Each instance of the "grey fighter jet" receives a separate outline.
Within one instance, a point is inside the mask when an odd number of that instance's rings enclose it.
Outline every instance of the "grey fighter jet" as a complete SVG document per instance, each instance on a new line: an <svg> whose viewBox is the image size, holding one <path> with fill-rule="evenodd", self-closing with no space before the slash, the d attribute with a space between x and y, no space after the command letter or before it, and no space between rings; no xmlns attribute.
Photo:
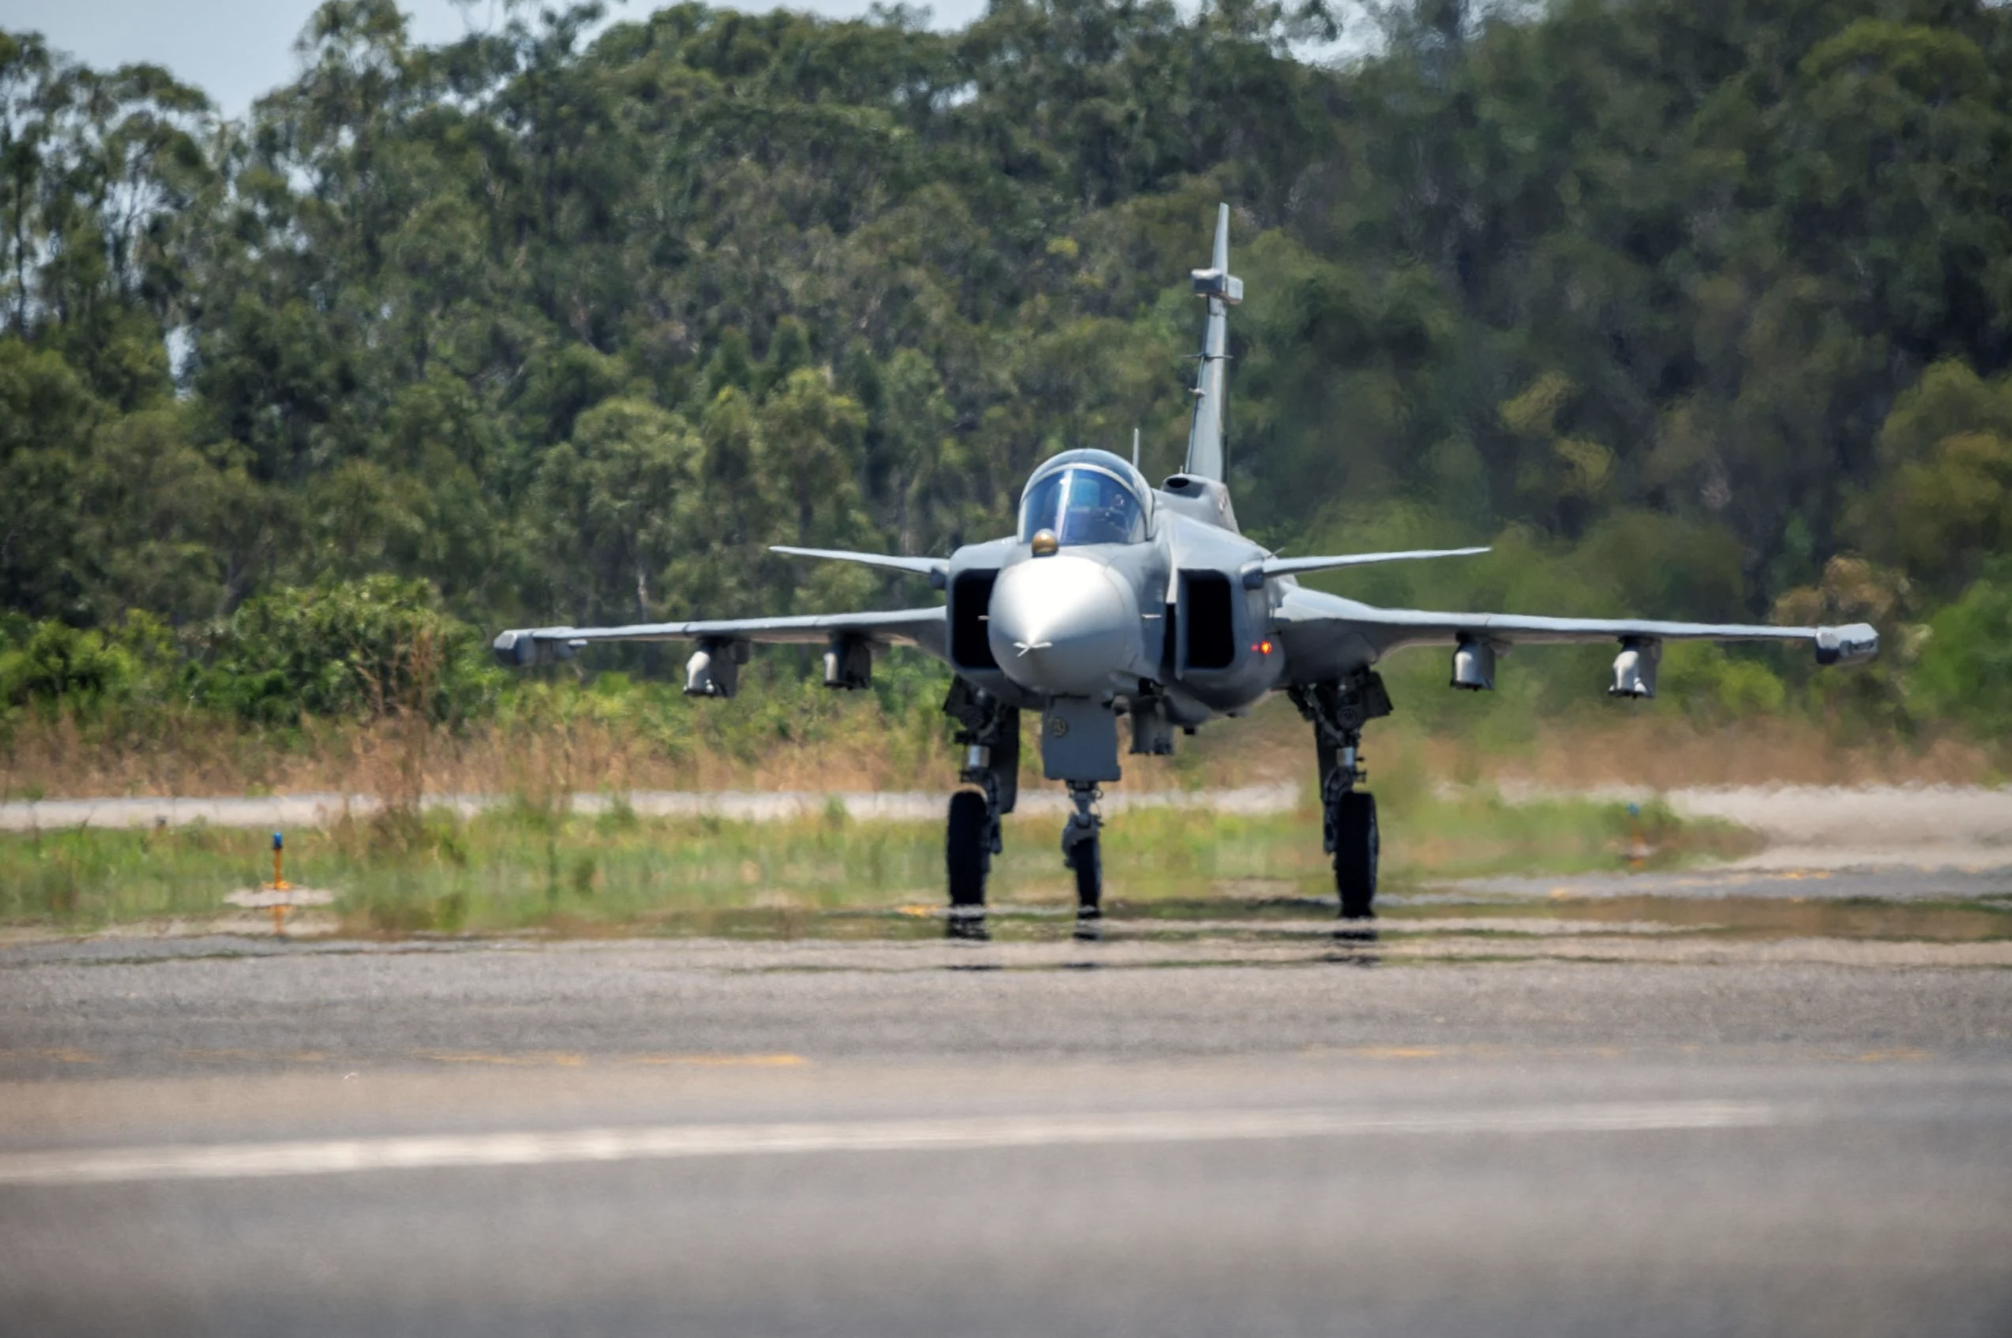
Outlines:
<svg viewBox="0 0 2012 1338"><path fill-rule="evenodd" d="M875 649L910 644L947 663L954 675L944 709L958 727L961 787L949 798L946 852L951 934L980 937L990 858L1001 850L1000 817L1015 807L1023 710L1039 712L1043 774L1066 784L1073 808L1061 841L1078 890L1078 933L1094 937L1100 912L1099 786L1120 780L1119 718L1128 720L1131 754L1170 754L1176 733L1244 712L1267 694L1284 691L1313 728L1325 830L1343 918L1371 917L1378 876L1379 830L1359 751L1364 726L1392 709L1375 665L1396 650L1435 645L1449 651L1452 688L1491 689L1497 655L1524 643L1608 642L1617 646L1609 694L1652 698L1662 643L1674 640L1806 642L1821 665L1868 660L1878 651L1873 627L1787 627L1388 609L1300 587L1297 574L1375 563L1485 553L1481 548L1281 558L1240 534L1224 478L1228 310L1243 299L1243 282L1229 272L1229 207L1219 207L1211 266L1192 272L1192 290L1208 307L1185 467L1155 489L1126 458L1098 449L1070 449L1042 463L1025 484L1016 535L964 546L947 558L782 548L774 551L925 575L946 595L944 605L892 611L586 628L552 627L502 632L493 648L507 666L537 664L603 641L696 641L686 672L687 694L730 698L752 642L822 644L824 681L835 689L867 688Z"/></svg>

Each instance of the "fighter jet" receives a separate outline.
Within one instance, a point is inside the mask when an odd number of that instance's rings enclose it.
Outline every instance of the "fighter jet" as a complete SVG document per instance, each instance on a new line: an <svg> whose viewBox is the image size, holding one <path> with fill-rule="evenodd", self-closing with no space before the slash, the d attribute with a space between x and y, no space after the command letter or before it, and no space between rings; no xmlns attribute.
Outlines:
<svg viewBox="0 0 2012 1338"><path fill-rule="evenodd" d="M683 689L693 696L731 698L752 643L824 644L823 681L834 689L868 688L875 651L910 644L945 662L954 675L943 710L954 720L962 767L947 809L946 867L952 936L983 937L986 878L1018 789L1022 711L1039 712L1042 773L1065 784L1072 807L1062 837L1063 860L1075 875L1079 935L1095 938L1101 911L1100 786L1120 780L1119 719L1128 721L1131 755L1169 755L1177 732L1246 712L1268 694L1284 692L1312 728L1326 852L1331 854L1341 918L1373 917L1381 837L1360 751L1364 726L1392 710L1377 664L1396 651L1436 645L1449 652L1453 689L1491 690L1498 656L1518 644L1604 642L1616 645L1609 694L1625 698L1653 698L1662 644L1675 640L1804 642L1821 665L1866 661L1878 652L1872 626L1804 627L1556 617L1383 608L1299 586L1297 575L1376 563L1471 556L1487 548L1280 557L1240 533L1225 478L1228 313L1244 299L1244 283L1229 272L1229 206L1219 206L1211 265L1191 273L1192 292L1207 306L1185 466L1155 489L1125 457L1099 449L1068 449L1036 467L1022 492L1016 534L960 547L947 558L776 547L775 552L923 575L946 596L942 605L892 611L502 632L493 648L506 666L533 665L606 641L696 641Z"/></svg>

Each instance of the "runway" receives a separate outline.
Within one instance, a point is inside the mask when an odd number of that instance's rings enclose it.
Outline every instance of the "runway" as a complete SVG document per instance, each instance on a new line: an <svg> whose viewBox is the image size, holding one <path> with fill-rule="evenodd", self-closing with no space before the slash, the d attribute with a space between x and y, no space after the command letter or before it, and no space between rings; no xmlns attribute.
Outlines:
<svg viewBox="0 0 2012 1338"><path fill-rule="evenodd" d="M1377 938L1339 937L1313 906L1254 904L1115 913L1105 942L1075 943L1052 914L1001 912L990 944L952 944L912 915L797 926L802 938L294 943L231 937L23 942L0 949L0 1309L15 1332L211 1334L1668 1334L2002 1334L2012 1330L2012 992L2002 874L1948 871L1935 897L1866 899L1866 882L1814 877L1800 902L1769 891L1792 874L1746 872L1686 881L1438 889L1395 900Z"/></svg>
<svg viewBox="0 0 2012 1338"><path fill-rule="evenodd" d="M313 1333L1615 1333L2002 1333L2007 1309L2000 1232L2008 1203L2002 1085L1929 1061L1696 1068L1554 1055L1490 1060L1330 1057L1111 1066L836 1065L675 1081L587 1072L404 1074L373 1094L408 1122L483 1127L495 1121L562 1139L584 1106L602 1116L703 1109L716 1129L773 1130L756 1117L816 1107L828 1132L863 1131L879 1145L765 1150L744 1144L709 1156L373 1169L300 1177L7 1187L6 1311L24 1332ZM295 1125L353 1122L354 1100L330 1113L310 1087L272 1078L162 1091L176 1117L243 1102ZM1045 1125L1047 1138L982 1136L938 1146L886 1137L914 1108L1005 1111L937 1119L984 1135ZM1182 1120L1193 1136L1076 1139L1085 1128L1162 1134ZM1329 1111L1327 1123L1281 1126L1281 1112Z"/></svg>

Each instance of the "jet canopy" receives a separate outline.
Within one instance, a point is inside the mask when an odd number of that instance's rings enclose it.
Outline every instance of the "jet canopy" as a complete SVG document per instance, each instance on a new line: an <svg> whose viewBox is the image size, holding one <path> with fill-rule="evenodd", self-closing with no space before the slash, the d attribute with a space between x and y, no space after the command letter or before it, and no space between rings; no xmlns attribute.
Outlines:
<svg viewBox="0 0 2012 1338"><path fill-rule="evenodd" d="M1117 455L1097 450L1074 450L1057 455L1036 470L1022 496L1019 541L1028 543L1039 530L1053 530L1062 546L1142 543L1147 536L1149 490L1139 472Z"/></svg>

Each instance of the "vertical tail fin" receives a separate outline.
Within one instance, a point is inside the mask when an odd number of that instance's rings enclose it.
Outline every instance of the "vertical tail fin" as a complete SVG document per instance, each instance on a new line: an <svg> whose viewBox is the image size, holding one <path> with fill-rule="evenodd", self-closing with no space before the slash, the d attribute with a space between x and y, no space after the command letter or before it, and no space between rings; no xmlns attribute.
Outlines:
<svg viewBox="0 0 2012 1338"><path fill-rule="evenodd" d="M1211 268L1192 272L1193 293L1207 300L1208 313L1194 392L1195 403L1184 473L1196 477L1223 481L1226 469L1224 427L1227 380L1227 309L1243 300L1243 282L1229 273L1228 256L1229 206L1220 204Z"/></svg>

